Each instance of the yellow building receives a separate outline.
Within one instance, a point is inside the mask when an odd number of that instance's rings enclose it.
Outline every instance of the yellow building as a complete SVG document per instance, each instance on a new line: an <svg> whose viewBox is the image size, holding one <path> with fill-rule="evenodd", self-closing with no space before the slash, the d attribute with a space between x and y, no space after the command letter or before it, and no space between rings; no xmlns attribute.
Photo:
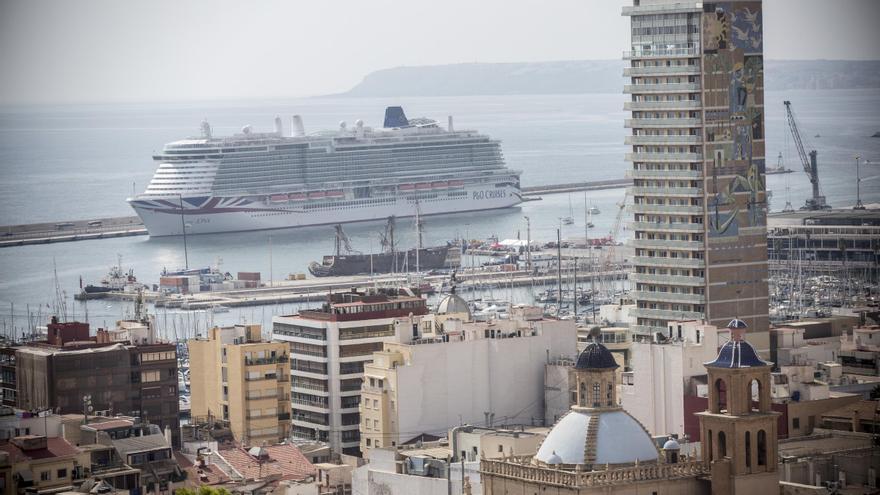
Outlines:
<svg viewBox="0 0 880 495"><path fill-rule="evenodd" d="M2 491L4 495L23 493L27 490L37 493L45 491L62 491L72 489L75 480L82 479L84 467L90 466L90 457L88 453L60 438L48 438L44 436L26 435L13 438L7 443L0 445L0 468L5 485Z"/></svg>
<svg viewBox="0 0 880 495"><path fill-rule="evenodd" d="M227 421L236 440L245 445L273 444L289 437L291 411L289 391L290 387L290 365L288 353L288 344L261 341L261 327L257 325L237 325L232 327L212 328L208 333L208 339L192 339L187 342L190 357L191 411L194 422L209 417Z"/></svg>

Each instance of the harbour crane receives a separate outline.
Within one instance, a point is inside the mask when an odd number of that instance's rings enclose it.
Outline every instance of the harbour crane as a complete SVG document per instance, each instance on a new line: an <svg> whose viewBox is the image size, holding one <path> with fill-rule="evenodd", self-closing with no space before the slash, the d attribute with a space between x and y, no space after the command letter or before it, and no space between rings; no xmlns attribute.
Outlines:
<svg viewBox="0 0 880 495"><path fill-rule="evenodd" d="M820 195L817 158L817 150L806 151L794 114L792 110L790 101L784 101L784 105L786 109L787 121L803 167L810 179L812 187L812 197L806 200L805 205L800 209L809 210L815 210L830 209L830 206L826 204L825 196Z"/></svg>

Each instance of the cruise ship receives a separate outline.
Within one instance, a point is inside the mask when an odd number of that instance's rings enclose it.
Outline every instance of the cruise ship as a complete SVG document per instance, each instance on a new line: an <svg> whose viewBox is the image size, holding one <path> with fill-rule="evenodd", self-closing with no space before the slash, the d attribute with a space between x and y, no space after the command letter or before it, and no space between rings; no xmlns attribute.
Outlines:
<svg viewBox="0 0 880 495"><path fill-rule="evenodd" d="M382 129L367 127L358 119L352 127L341 121L337 130L306 134L301 116L292 116L290 133L285 133L281 117L275 117L274 132L254 132L249 125L231 137L214 137L207 121L201 124L201 136L168 143L154 159L159 165L146 191L127 200L143 221L151 236L217 233L334 224L413 216L455 213L513 207L522 201L518 171L506 168L499 141L473 130L454 130L451 116L445 129L434 120L422 118L407 119L401 107L387 107Z"/></svg>

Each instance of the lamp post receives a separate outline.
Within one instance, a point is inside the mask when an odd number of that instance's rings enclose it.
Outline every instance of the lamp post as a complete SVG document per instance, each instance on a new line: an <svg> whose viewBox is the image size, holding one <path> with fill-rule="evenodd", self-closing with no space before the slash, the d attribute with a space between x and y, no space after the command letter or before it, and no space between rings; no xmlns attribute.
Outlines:
<svg viewBox="0 0 880 495"><path fill-rule="evenodd" d="M527 267L530 274L532 271L531 248L530 227L530 219L528 216L524 216L527 226L527 247L526 245L527 253Z"/></svg>
<svg viewBox="0 0 880 495"><path fill-rule="evenodd" d="M856 162L857 182L857 200L855 205L853 209L856 210L864 210L865 208L860 198L860 184L861 180L860 175L860 156L857 155L855 158Z"/></svg>
<svg viewBox="0 0 880 495"><path fill-rule="evenodd" d="M187 227L192 225L186 223L184 219L184 210L182 198L182 194L179 194L180 214L182 229L183 240L185 255L185 269L188 270L188 253L187 244L186 231Z"/></svg>

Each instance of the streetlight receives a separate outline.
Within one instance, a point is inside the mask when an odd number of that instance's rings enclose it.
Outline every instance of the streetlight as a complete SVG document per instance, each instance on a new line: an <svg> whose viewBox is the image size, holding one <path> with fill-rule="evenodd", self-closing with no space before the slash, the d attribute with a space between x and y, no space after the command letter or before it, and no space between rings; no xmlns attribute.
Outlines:
<svg viewBox="0 0 880 495"><path fill-rule="evenodd" d="M530 226L530 219L527 215L523 217L527 224L527 264L528 270L531 274L532 269L531 250Z"/></svg>
<svg viewBox="0 0 880 495"><path fill-rule="evenodd" d="M860 181L861 183L860 174L860 156L857 155L855 158L856 162L857 180L857 199L856 204L853 209L856 210L864 210L865 208L860 198Z"/></svg>
<svg viewBox="0 0 880 495"><path fill-rule="evenodd" d="M188 270L188 254L186 234L186 230L188 227L192 228L192 225L185 222L184 217L184 208L183 204L182 195L178 194L179 198L180 214L182 228L183 240L185 255L185 269Z"/></svg>
<svg viewBox="0 0 880 495"><path fill-rule="evenodd" d="M89 394L87 394L82 397L84 417L84 424L88 424L88 414L94 410L92 404L92 396Z"/></svg>

